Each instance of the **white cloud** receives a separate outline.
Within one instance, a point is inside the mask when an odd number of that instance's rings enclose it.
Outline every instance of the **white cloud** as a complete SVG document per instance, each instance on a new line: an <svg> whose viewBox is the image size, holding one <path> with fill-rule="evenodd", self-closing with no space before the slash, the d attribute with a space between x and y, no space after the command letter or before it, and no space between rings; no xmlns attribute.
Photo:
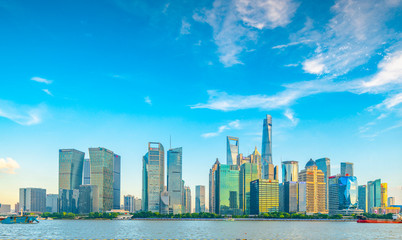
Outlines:
<svg viewBox="0 0 402 240"><path fill-rule="evenodd" d="M227 130L234 129L239 129L240 127L240 121L238 120L234 120L236 121L232 121L225 125L220 126L216 132L205 133L201 135L202 137L207 138L214 137L219 135L223 132Z"/></svg>
<svg viewBox="0 0 402 240"><path fill-rule="evenodd" d="M149 96L146 96L144 99L145 103L150 104L148 105L152 105L152 102Z"/></svg>
<svg viewBox="0 0 402 240"><path fill-rule="evenodd" d="M46 89L42 89L42 91L51 96L53 96L53 94L49 91L51 90Z"/></svg>
<svg viewBox="0 0 402 240"><path fill-rule="evenodd" d="M187 21L186 20L184 17L182 20L181 30L180 28L180 33L181 35L185 35L190 34L190 32L191 24Z"/></svg>
<svg viewBox="0 0 402 240"><path fill-rule="evenodd" d="M392 83L402 83L402 50L388 55L378 64L379 72L369 81L364 83L364 87L365 86L369 88L373 87L377 87Z"/></svg>
<svg viewBox="0 0 402 240"><path fill-rule="evenodd" d="M300 119L295 118L295 115L293 111L289 109L287 109L284 114L292 123L293 126L296 126L298 124L299 120Z"/></svg>
<svg viewBox="0 0 402 240"><path fill-rule="evenodd" d="M44 105L40 105L36 107L32 107L20 105L15 104L8 101L0 100L0 117L3 117L11 120L21 125L28 125L26 126L38 124L42 122L42 117L45 111L45 109Z"/></svg>
<svg viewBox="0 0 402 240"><path fill-rule="evenodd" d="M37 77L32 77L31 80L37 82L41 83L50 84L54 81L51 80L48 80L43 78Z"/></svg>
<svg viewBox="0 0 402 240"><path fill-rule="evenodd" d="M215 43L218 47L219 60L227 67L237 64L243 64L239 59L239 55L246 49L246 43L250 41L255 41L258 34L256 30L267 29L272 29L278 27L284 27L290 22L298 6L290 0L277 1L271 0L233 0L229 1L219 0L215 0L212 9L205 10L201 13L194 14L193 18L198 21L207 23L213 28L213 36Z"/></svg>
<svg viewBox="0 0 402 240"><path fill-rule="evenodd" d="M15 170L21 167L19 165L14 159L7 157L4 159L5 158L0 158L0 172L1 172L9 174L15 174Z"/></svg>
<svg viewBox="0 0 402 240"><path fill-rule="evenodd" d="M314 59L312 60L307 60L302 64L303 66L303 70L304 70L309 73L316 74L322 74L324 71L325 66L322 62L322 59Z"/></svg>

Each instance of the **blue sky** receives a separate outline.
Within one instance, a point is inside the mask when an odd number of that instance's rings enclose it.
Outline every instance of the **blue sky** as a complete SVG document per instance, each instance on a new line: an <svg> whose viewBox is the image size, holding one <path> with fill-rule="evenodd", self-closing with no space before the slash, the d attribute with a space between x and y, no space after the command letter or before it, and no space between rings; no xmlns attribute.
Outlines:
<svg viewBox="0 0 402 240"><path fill-rule="evenodd" d="M194 1L131 1L126 0L78 1L22 1L0 0L0 202L13 204L18 201L18 187L42 187L53 193L57 192L58 148L75 148L87 152L89 147L107 147L122 156L122 194L133 194L140 197L142 158L146 151L148 141L160 141L168 150L170 135L172 139L172 147L183 147L183 178L193 191L195 185L208 185L208 172L216 157L226 163L225 135L240 137L240 151L246 155L252 152L256 146L261 150L262 119L268 114L273 115L273 162L278 165L283 160L298 160L301 169L310 158L330 157L333 173L338 173L340 162L349 161L354 162L359 185L378 178L389 184L389 196L395 196L402 205L401 142L402 126L402 0L347 0L325 1L270 0Z"/></svg>

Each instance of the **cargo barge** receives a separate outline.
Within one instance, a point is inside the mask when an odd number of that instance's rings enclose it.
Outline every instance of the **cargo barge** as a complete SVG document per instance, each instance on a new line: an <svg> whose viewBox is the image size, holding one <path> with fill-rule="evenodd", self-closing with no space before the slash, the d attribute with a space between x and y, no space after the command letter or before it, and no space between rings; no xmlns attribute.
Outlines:
<svg viewBox="0 0 402 240"><path fill-rule="evenodd" d="M397 214L394 214L393 217L393 219L380 219L368 218L364 216L357 216L358 218L357 223L391 223L393 224L402 223L402 219L401 215Z"/></svg>

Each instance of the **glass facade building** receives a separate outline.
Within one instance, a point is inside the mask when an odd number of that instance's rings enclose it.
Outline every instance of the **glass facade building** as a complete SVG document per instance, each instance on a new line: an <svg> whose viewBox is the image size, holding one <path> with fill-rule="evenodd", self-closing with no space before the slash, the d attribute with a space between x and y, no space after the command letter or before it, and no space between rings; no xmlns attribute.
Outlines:
<svg viewBox="0 0 402 240"><path fill-rule="evenodd" d="M261 179L257 179L250 183L250 197L251 195L250 204L250 214L257 215L264 213L275 212L279 212L279 182L276 180Z"/></svg>
<svg viewBox="0 0 402 240"><path fill-rule="evenodd" d="M215 197L216 199L215 192L215 178L216 172L218 168L219 162L217 157L216 161L210 170L209 177L209 212L212 213L216 213L215 206Z"/></svg>
<svg viewBox="0 0 402 240"><path fill-rule="evenodd" d="M191 190L189 186L185 186L184 189L185 193L184 191L184 201L183 201L185 205L185 212L187 213L191 213Z"/></svg>
<svg viewBox="0 0 402 240"><path fill-rule="evenodd" d="M298 192L299 186L298 182L290 181L286 181L288 182L283 183L283 211L289 213L293 213L298 212L298 198L299 194Z"/></svg>
<svg viewBox="0 0 402 240"><path fill-rule="evenodd" d="M358 185L357 178L354 176L343 176L338 179L339 188L339 209L354 209L358 207Z"/></svg>
<svg viewBox="0 0 402 240"><path fill-rule="evenodd" d="M93 212L99 212L99 198L98 200L99 195L98 190L98 186L94 185L81 185L79 191L79 201L78 199L79 205L79 213L82 214L87 214Z"/></svg>
<svg viewBox="0 0 402 240"><path fill-rule="evenodd" d="M245 163L240 166L239 187L239 201L240 209L246 214L250 214L250 183L255 180L259 178L258 165L254 163Z"/></svg>
<svg viewBox="0 0 402 240"><path fill-rule="evenodd" d="M19 209L21 209L25 212L40 212L42 213L46 211L46 189L36 188L20 188L19 195Z"/></svg>
<svg viewBox="0 0 402 240"><path fill-rule="evenodd" d="M113 152L105 148L100 147L96 148L89 148L90 161L91 171L90 180L91 178L91 185L95 185L98 186L99 200L98 206L100 212L110 211L113 207L113 198L114 190L113 192L114 178L114 166L115 156Z"/></svg>
<svg viewBox="0 0 402 240"><path fill-rule="evenodd" d="M367 198L368 210L371 214L372 208L378 207L381 207L381 179L376 179L378 180L370 181L367 184Z"/></svg>
<svg viewBox="0 0 402 240"><path fill-rule="evenodd" d="M120 176L121 168L121 158L119 155L115 154L114 153L113 170L113 209L120 209L120 196L121 178L121 174Z"/></svg>
<svg viewBox="0 0 402 240"><path fill-rule="evenodd" d="M144 155L143 160L143 177L142 184L143 182L142 191L142 210L145 211L160 212L161 194L164 190L164 149L162 144L154 142L150 142L148 145L148 152Z"/></svg>
<svg viewBox="0 0 402 240"><path fill-rule="evenodd" d="M239 163L237 161L239 153L239 139L240 138L227 136L227 165L239 165Z"/></svg>
<svg viewBox="0 0 402 240"><path fill-rule="evenodd" d="M135 208L134 207L135 203L134 200L134 196L130 195L125 195L124 198L124 210L129 212L131 213L135 212Z"/></svg>
<svg viewBox="0 0 402 240"><path fill-rule="evenodd" d="M230 165L220 164L216 173L215 186L215 195L216 197L215 202L216 204L215 209L217 212L217 214L225 215L238 215L242 212L239 208L239 199L238 201L239 193L239 172L240 174L239 166L235 165Z"/></svg>
<svg viewBox="0 0 402 240"><path fill-rule="evenodd" d="M90 173L91 175L90 168L90 159L84 159L83 170L83 182L81 182L85 185L89 185L90 183Z"/></svg>
<svg viewBox="0 0 402 240"><path fill-rule="evenodd" d="M199 185L197 185L196 188L195 205L195 212L198 213L205 212L205 186Z"/></svg>
<svg viewBox="0 0 402 240"><path fill-rule="evenodd" d="M306 212L306 195L307 189L306 182L298 182L298 211L301 212Z"/></svg>
<svg viewBox="0 0 402 240"><path fill-rule="evenodd" d="M364 212L368 212L367 205L367 187L366 185L362 185L358 187L358 208L363 210Z"/></svg>
<svg viewBox="0 0 402 240"><path fill-rule="evenodd" d="M59 189L79 189L79 187L82 183L83 164L84 160L84 153L80 151L73 149L60 149L59 152Z"/></svg>
<svg viewBox="0 0 402 240"><path fill-rule="evenodd" d="M317 169L322 171L324 174L324 181L326 185L326 194L325 192L326 202L325 200L326 206L325 204L326 209L330 209L328 208L329 200L329 187L328 180L331 175L330 163L330 159L328 158L322 158L315 160L317 167Z"/></svg>
<svg viewBox="0 0 402 240"><path fill-rule="evenodd" d="M176 214L181 212L181 209L178 213L177 210L182 208L183 185L182 174L182 147L178 148L170 149L167 153L167 189L169 193L170 201L169 200L171 209L176 209L176 211L172 211Z"/></svg>
<svg viewBox="0 0 402 240"><path fill-rule="evenodd" d="M266 117L263 121L262 145L262 178L265 179L270 179L269 175L270 169L268 168L273 167L268 164L273 164L272 157L272 118L270 115L266 115Z"/></svg>
<svg viewBox="0 0 402 240"><path fill-rule="evenodd" d="M296 161L286 161L282 162L282 181L283 183L288 182L297 182L298 180L298 171L299 173L298 166L298 162Z"/></svg>
<svg viewBox="0 0 402 240"><path fill-rule="evenodd" d="M46 212L54 213L58 211L58 194L47 194L46 197Z"/></svg>
<svg viewBox="0 0 402 240"><path fill-rule="evenodd" d="M354 176L353 169L353 163L347 162L341 162L341 176Z"/></svg>
<svg viewBox="0 0 402 240"><path fill-rule="evenodd" d="M58 212L61 213L65 212L66 213L73 213L75 214L79 213L79 196L80 190L78 189L59 189L59 197Z"/></svg>

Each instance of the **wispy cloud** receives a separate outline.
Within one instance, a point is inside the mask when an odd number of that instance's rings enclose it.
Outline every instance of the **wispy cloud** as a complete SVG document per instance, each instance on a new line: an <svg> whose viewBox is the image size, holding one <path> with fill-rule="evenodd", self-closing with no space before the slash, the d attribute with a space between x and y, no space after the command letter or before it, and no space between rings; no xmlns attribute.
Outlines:
<svg viewBox="0 0 402 240"><path fill-rule="evenodd" d="M293 126L295 126L299 123L299 119L295 117L295 113L291 110L290 109L286 109L285 114L284 112L285 117L286 117L291 121Z"/></svg>
<svg viewBox="0 0 402 240"><path fill-rule="evenodd" d="M379 71L370 81L366 82L365 83L364 85L369 88L382 86L388 84L402 83L402 50L394 52L388 55L379 63L378 67Z"/></svg>
<svg viewBox="0 0 402 240"><path fill-rule="evenodd" d="M50 84L54 81L46 79L39 77L32 77L31 80L37 82L41 83Z"/></svg>
<svg viewBox="0 0 402 240"><path fill-rule="evenodd" d="M234 129L239 129L240 127L240 121L238 120L234 120L236 121L229 122L228 124L220 126L216 132L205 133L201 135L202 137L207 138L214 137L219 135L223 132L227 130Z"/></svg>
<svg viewBox="0 0 402 240"><path fill-rule="evenodd" d="M49 91L51 90L46 89L42 89L42 91L51 96L53 96L53 94Z"/></svg>
<svg viewBox="0 0 402 240"><path fill-rule="evenodd" d="M45 113L46 109L44 105L40 105L36 107L25 106L23 105L18 105L8 101L0 100L0 117L3 117L11 120L21 125L26 125L26 126L38 124L42 122L42 118L44 113Z"/></svg>
<svg viewBox="0 0 402 240"><path fill-rule="evenodd" d="M148 105L152 105L152 102L149 96L146 96L144 99L145 103L150 104Z"/></svg>
<svg viewBox="0 0 402 240"><path fill-rule="evenodd" d="M291 0L284 0L280 1L270 0L233 0L229 1L219 0L215 0L212 9L204 9L193 16L195 20L207 23L213 28L213 36L215 43L218 47L219 60L227 67L237 64L243 64L239 59L239 55L246 49L246 43L250 41L256 41L258 33L257 30L268 29L273 29L279 27L283 27L290 23L293 16L298 6Z"/></svg>
<svg viewBox="0 0 402 240"><path fill-rule="evenodd" d="M183 17L181 26L180 30L180 34L182 35L186 35L191 33L190 32L191 24L184 18Z"/></svg>
<svg viewBox="0 0 402 240"><path fill-rule="evenodd" d="M14 159L7 157L5 158L0 158L0 172L6 173L9 174L15 174L15 170L21 167L19 165Z"/></svg>

